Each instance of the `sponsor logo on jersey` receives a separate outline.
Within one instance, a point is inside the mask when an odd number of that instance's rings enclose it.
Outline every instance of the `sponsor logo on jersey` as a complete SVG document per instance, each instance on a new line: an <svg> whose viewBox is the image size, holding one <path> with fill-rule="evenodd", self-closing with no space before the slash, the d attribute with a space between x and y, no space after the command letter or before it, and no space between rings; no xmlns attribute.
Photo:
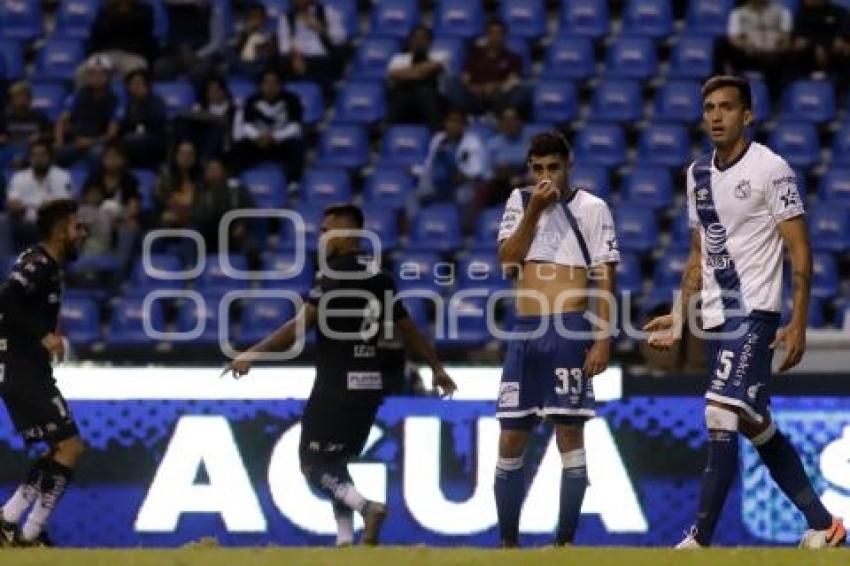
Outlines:
<svg viewBox="0 0 850 566"><path fill-rule="evenodd" d="M349 390L381 390L383 387L382 377L380 372L348 372L347 377Z"/></svg>
<svg viewBox="0 0 850 566"><path fill-rule="evenodd" d="M502 382L500 385L498 406L501 408L514 408L519 406L520 396L519 382Z"/></svg>
<svg viewBox="0 0 850 566"><path fill-rule="evenodd" d="M745 179L740 181L734 188L734 194L736 198L743 200L749 198L751 194L751 186L750 181Z"/></svg>
<svg viewBox="0 0 850 566"><path fill-rule="evenodd" d="M731 265L731 259L726 252L726 231L722 224L718 223L711 223L705 231L706 246L707 256L705 260L706 266L712 269L719 270L728 269Z"/></svg>
<svg viewBox="0 0 850 566"><path fill-rule="evenodd" d="M789 187L786 191L781 197L784 207L787 208L794 206L800 206L800 202L798 194L794 187Z"/></svg>
<svg viewBox="0 0 850 566"><path fill-rule="evenodd" d="M708 200L709 196L709 189L706 187L698 187L696 190L696 201L704 201Z"/></svg>

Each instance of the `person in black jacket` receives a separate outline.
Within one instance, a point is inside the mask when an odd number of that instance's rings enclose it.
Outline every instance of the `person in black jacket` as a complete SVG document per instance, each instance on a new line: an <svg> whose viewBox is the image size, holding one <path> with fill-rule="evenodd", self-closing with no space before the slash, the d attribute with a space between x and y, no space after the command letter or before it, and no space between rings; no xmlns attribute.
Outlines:
<svg viewBox="0 0 850 566"><path fill-rule="evenodd" d="M262 74L259 92L247 99L235 125L234 137L237 142L235 149L235 161L237 168L244 169L265 161L270 161L282 165L289 180L299 180L304 166L303 107L298 97L282 89L280 78L275 70L269 69Z"/></svg>
<svg viewBox="0 0 850 566"><path fill-rule="evenodd" d="M119 118L119 135L125 147L132 166L152 168L160 162L164 155L164 145L168 116L165 102L151 90L150 79L147 71L139 69L128 74L125 79L128 97Z"/></svg>

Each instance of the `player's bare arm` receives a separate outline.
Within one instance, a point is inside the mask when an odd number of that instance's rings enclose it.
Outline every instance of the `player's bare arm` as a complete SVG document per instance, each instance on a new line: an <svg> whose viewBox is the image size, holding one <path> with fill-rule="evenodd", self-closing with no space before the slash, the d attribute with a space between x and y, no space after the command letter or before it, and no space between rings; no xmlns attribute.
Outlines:
<svg viewBox="0 0 850 566"><path fill-rule="evenodd" d="M596 300L595 313L597 318L598 330L598 336L589 350L584 365L583 372L586 377L592 377L601 373L606 369L610 361L611 339L611 303L607 300ZM614 297L616 263L606 263L593 269L595 285L604 297Z"/></svg>
<svg viewBox="0 0 850 566"><path fill-rule="evenodd" d="M316 307L308 303L303 306L294 317L285 323L263 340L242 353L226 366L222 374L231 373L234 378L238 379L249 372L252 364L264 353L282 351L290 347L296 340L299 326L307 330L315 324L317 318Z"/></svg>
<svg viewBox="0 0 850 566"><path fill-rule="evenodd" d="M687 309L692 300L693 295L700 291L702 284L701 261L701 237L698 229L692 229L691 234L691 246L684 270L679 293L670 314L657 317L644 326L644 331L652 333L649 337L648 342L649 346L661 349L667 349L673 346L681 337L687 314Z"/></svg>
<svg viewBox="0 0 850 566"><path fill-rule="evenodd" d="M443 365L430 341L421 333L411 318L406 317L398 321L397 326L401 332L403 341L406 348L425 359L433 371L433 386L439 390L441 396L451 396L457 389L456 384L446 372Z"/></svg>
<svg viewBox="0 0 850 566"><path fill-rule="evenodd" d="M787 351L778 371L783 372L794 367L800 362L805 351L806 343L806 331L812 272L812 258L810 244L805 220L803 216L798 216L779 223L777 227L783 241L788 250L792 267L792 277L793 309L790 321L785 327L779 330L771 348L775 348L782 343Z"/></svg>
<svg viewBox="0 0 850 566"><path fill-rule="evenodd" d="M555 184L547 179L539 182L535 187L524 215L516 231L499 246L499 258L503 265L515 265L523 261L534 238L535 231L541 214L544 210L556 202L559 195L559 190Z"/></svg>

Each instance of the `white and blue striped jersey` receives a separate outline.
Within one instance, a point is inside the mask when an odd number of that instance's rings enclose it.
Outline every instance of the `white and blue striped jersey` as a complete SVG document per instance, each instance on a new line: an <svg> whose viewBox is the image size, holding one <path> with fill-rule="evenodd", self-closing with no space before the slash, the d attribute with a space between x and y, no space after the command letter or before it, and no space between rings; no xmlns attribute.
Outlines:
<svg viewBox="0 0 850 566"><path fill-rule="evenodd" d="M712 328L725 322L727 310L740 308L747 312L756 310L781 312L783 244L777 226L781 222L805 213L797 187L795 174L784 159L762 144L751 142L738 159L722 168L717 166L713 152L700 157L688 168L687 179L688 220L691 227L699 229L701 237L702 283L702 315L704 328Z"/></svg>

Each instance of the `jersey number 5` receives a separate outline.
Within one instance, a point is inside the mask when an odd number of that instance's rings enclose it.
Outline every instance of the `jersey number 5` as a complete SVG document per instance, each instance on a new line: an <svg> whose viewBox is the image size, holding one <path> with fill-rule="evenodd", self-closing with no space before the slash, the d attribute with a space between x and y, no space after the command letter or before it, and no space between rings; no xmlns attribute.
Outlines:
<svg viewBox="0 0 850 566"><path fill-rule="evenodd" d="M555 388L556 395L579 395L582 390L582 377L583 373L581 368L556 368L555 375L559 383Z"/></svg>
<svg viewBox="0 0 850 566"><path fill-rule="evenodd" d="M727 380L731 372L734 356L734 352L729 350L724 350L720 352L719 359L719 366L715 374L716 378L724 381Z"/></svg>

